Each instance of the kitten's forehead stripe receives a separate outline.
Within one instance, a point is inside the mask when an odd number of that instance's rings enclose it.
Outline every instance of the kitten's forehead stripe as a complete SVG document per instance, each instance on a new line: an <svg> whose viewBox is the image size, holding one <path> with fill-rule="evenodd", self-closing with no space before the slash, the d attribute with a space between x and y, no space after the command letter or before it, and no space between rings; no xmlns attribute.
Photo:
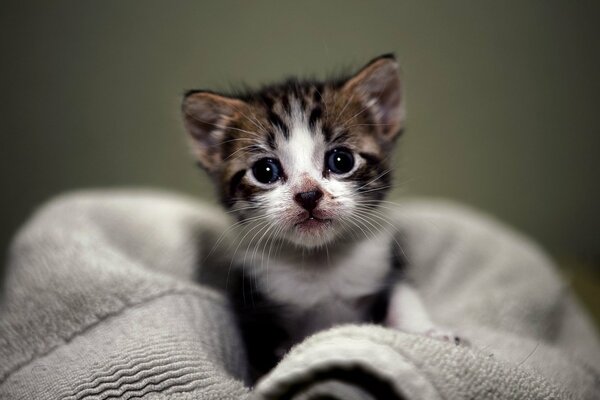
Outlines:
<svg viewBox="0 0 600 400"><path fill-rule="evenodd" d="M300 106L301 110L305 110L307 106L306 104L306 100L303 94L298 97L300 104Z"/></svg>
<svg viewBox="0 0 600 400"><path fill-rule="evenodd" d="M271 109L273 106L274 102L272 98L270 96L268 92L263 92L259 97L266 106L267 108Z"/></svg>
<svg viewBox="0 0 600 400"><path fill-rule="evenodd" d="M268 117L269 121L273 126L277 127L279 131L283 134L284 138L289 139L289 128L283 121L279 115L277 114L271 109L268 113Z"/></svg>
<svg viewBox="0 0 600 400"><path fill-rule="evenodd" d="M323 84L317 83L313 88L313 102L317 104L321 104L323 101L322 93L323 91Z"/></svg>
<svg viewBox="0 0 600 400"><path fill-rule="evenodd" d="M287 115L290 115L291 113L291 107L288 96L286 93L283 93L282 97L281 98L281 103L284 110Z"/></svg>
<svg viewBox="0 0 600 400"><path fill-rule="evenodd" d="M317 121L321 118L322 113L322 109L320 106L316 106L311 112L309 118L309 126L312 132L313 130L314 132L316 125Z"/></svg>

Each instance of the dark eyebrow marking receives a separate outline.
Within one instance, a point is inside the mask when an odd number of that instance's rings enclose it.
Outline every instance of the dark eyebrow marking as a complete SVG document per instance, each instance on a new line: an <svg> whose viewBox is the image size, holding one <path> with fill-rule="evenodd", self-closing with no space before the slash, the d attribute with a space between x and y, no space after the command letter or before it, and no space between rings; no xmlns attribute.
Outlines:
<svg viewBox="0 0 600 400"><path fill-rule="evenodd" d="M316 106L312 111L309 117L309 128L314 131L316 124L317 120L321 119L322 114L322 110L320 106Z"/></svg>
<svg viewBox="0 0 600 400"><path fill-rule="evenodd" d="M331 129L327 126L323 126L322 128L322 132L324 136L326 142L330 142L331 140L332 133Z"/></svg>
<svg viewBox="0 0 600 400"><path fill-rule="evenodd" d="M379 164L381 161L381 159L377 156L373 154L363 152L359 152L359 155L364 158L367 162L369 164Z"/></svg>
<svg viewBox="0 0 600 400"><path fill-rule="evenodd" d="M346 139L349 133L348 130L344 129L345 130L340 131L334 138L329 141L332 143L337 143L344 142Z"/></svg>
<svg viewBox="0 0 600 400"><path fill-rule="evenodd" d="M267 144L271 150L275 150L276 149L275 140L275 135L273 131L271 130L270 129L267 133Z"/></svg>
<svg viewBox="0 0 600 400"><path fill-rule="evenodd" d="M261 153L263 152L263 148L259 145L253 144L255 145L251 145L247 148L248 152L253 153Z"/></svg>
<svg viewBox="0 0 600 400"><path fill-rule="evenodd" d="M268 115L269 122L274 126L278 127L282 132L285 138L285 139L289 139L289 129L288 127L282 120L273 110L269 110Z"/></svg>

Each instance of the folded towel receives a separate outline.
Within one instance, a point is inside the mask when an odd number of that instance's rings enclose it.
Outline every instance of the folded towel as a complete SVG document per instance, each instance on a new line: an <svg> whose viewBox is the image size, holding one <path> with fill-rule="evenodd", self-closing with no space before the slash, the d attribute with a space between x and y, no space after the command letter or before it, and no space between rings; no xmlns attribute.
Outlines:
<svg viewBox="0 0 600 400"><path fill-rule="evenodd" d="M526 238L479 214L445 202L403 201L390 219L402 229L412 280L434 320L470 339L470 346L458 346L373 325L339 327L314 335L292 349L254 388L248 386L245 353L229 302L221 293L197 282L198 273L213 243L229 222L220 212L181 196L149 191L91 191L59 197L38 211L15 237L10 252L0 311L0 399L247 399L525 399L596 399L600 390L600 347L594 329L556 273L550 260Z"/></svg>

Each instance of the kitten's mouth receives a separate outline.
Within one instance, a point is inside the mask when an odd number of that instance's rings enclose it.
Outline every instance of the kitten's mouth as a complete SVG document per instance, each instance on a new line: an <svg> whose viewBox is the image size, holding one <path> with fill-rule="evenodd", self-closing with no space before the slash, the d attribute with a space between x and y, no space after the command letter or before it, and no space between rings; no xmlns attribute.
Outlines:
<svg viewBox="0 0 600 400"><path fill-rule="evenodd" d="M295 227L302 232L311 233L317 233L322 230L328 227L333 221L330 219L319 218L311 215L303 220L295 224Z"/></svg>

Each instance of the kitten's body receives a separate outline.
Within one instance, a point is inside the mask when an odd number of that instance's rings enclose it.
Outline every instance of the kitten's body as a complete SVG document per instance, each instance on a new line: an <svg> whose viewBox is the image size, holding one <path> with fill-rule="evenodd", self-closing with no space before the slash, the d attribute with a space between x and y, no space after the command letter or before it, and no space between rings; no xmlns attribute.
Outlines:
<svg viewBox="0 0 600 400"><path fill-rule="evenodd" d="M254 289L259 290L274 303L287 307L288 313L285 317L292 342L296 342L312 333L339 323L368 321L374 319L370 312L377 294L388 289L391 283L393 243L388 232L383 232L373 237L329 250L314 251L304 253L294 250L276 255L272 254L267 262L261 254L249 261L249 265L262 266L258 268L247 268L247 272L254 281Z"/></svg>
<svg viewBox="0 0 600 400"><path fill-rule="evenodd" d="M387 231L373 237L339 246L310 252L289 246L264 251L258 250L249 243L245 243L236 251L237 244L232 247L225 244L221 245L232 257L235 252L235 260L226 257L217 268L231 269L226 280L220 282L219 287L229 291L239 316L251 363L257 376L269 370L290 347L313 333L344 323L385 323L390 292L397 282L403 266L401 256L394 253L397 246Z"/></svg>
<svg viewBox="0 0 600 400"><path fill-rule="evenodd" d="M383 56L374 60L350 78L324 82L291 81L233 97L202 91L188 92L183 105L185 120L195 155L217 184L223 204L239 221L232 229L234 240L228 252L231 266L235 266L230 285L246 337L251 359L263 372L274 364L283 351L312 333L342 323L372 322L383 323L411 332L426 333L436 332L414 290L400 278L402 262L396 227L383 213L382 200L390 187L391 177L390 159L395 141L404 126L404 112L397 64L392 56Z"/></svg>

